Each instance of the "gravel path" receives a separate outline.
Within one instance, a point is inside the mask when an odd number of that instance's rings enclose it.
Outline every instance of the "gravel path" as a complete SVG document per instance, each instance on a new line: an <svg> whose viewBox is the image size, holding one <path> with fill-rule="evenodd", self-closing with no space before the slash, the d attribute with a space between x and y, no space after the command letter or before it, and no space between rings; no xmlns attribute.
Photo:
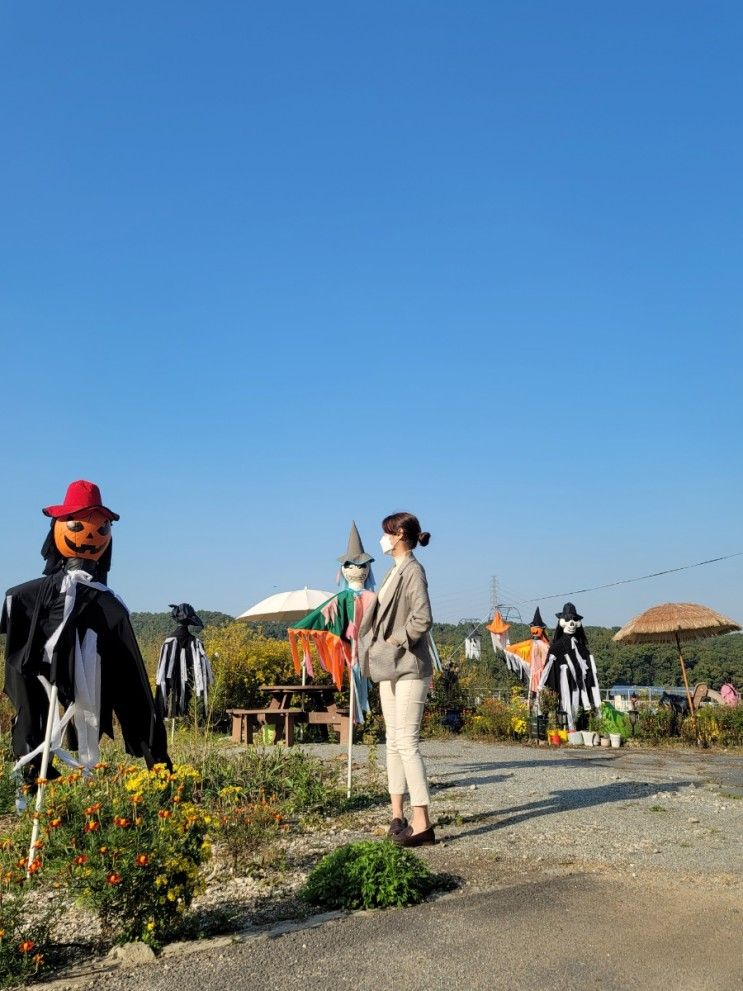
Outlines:
<svg viewBox="0 0 743 991"><path fill-rule="evenodd" d="M522 860L547 865L609 866L630 871L652 868L688 875L743 876L743 755L687 750L654 750L629 747L616 751L599 748L557 748L478 743L459 738L445 741L431 740L422 743L432 789L432 814L443 849L490 851L503 860ZM366 763L368 748L354 747L354 762ZM337 755L333 748L317 746L308 749L324 756ZM379 763L384 766L384 747L379 747ZM386 810L377 817L386 824Z"/></svg>
<svg viewBox="0 0 743 991"><path fill-rule="evenodd" d="M238 984L247 991L292 991L317 986L387 989L510 989L570 991L578 986L617 991L669 985L692 991L729 991L743 986L739 931L743 907L743 754L628 748L617 751L482 744L456 739L423 742L432 788L432 814L440 842L419 851L434 869L459 876L459 889L411 910L346 914L317 928L253 928L234 936L168 947L156 962L129 970L103 960L84 965L54 984L54 990L96 991L103 979L106 991L229 991ZM325 825L325 829L295 840L309 867L324 850L353 839L383 835L388 821L388 809L379 807ZM235 891L215 890L210 900L238 899L248 922L262 921L252 890L236 880ZM308 746L311 753L339 761L338 746ZM358 767L369 763L370 749L356 746L353 757ZM302 877L296 872L285 880L288 903ZM384 747L377 754L383 773Z"/></svg>

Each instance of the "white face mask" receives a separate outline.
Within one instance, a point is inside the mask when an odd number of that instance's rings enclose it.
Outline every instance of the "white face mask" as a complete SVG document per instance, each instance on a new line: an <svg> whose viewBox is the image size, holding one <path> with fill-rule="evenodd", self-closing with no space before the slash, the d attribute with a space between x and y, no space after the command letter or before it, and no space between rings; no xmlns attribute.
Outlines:
<svg viewBox="0 0 743 991"><path fill-rule="evenodd" d="M349 563L342 566L342 573L350 587L358 590L362 589L369 574L370 567L368 564L360 565Z"/></svg>
<svg viewBox="0 0 743 991"><path fill-rule="evenodd" d="M393 542L393 538L388 534L384 533L379 542L382 550L386 554L391 553L395 545Z"/></svg>

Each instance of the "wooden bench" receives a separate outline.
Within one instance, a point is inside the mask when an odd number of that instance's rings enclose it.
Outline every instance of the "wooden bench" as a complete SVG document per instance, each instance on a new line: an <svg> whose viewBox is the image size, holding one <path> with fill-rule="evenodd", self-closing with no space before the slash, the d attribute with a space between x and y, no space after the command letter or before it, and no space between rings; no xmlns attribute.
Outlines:
<svg viewBox="0 0 743 991"><path fill-rule="evenodd" d="M326 710L322 711L310 711L306 712L307 721L308 725L324 725L332 728L339 733L340 741L340 745L347 745L350 728L350 710L339 709L333 705Z"/></svg>
<svg viewBox="0 0 743 991"><path fill-rule="evenodd" d="M253 743L254 726L272 725L276 727L276 740L283 739L288 748L294 744L294 729L296 722L305 722L307 714L301 709L293 709L228 709L226 713L232 717L232 740L237 743L244 742L249 745Z"/></svg>

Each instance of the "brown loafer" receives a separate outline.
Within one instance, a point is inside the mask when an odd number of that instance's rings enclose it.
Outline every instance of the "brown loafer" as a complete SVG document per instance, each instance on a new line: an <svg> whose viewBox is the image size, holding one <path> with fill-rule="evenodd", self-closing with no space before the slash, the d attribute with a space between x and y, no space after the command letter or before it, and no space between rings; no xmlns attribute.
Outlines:
<svg viewBox="0 0 743 991"><path fill-rule="evenodd" d="M432 826L418 833L413 833L412 826L409 826L393 836L393 841L401 846L410 847L414 847L431 844L435 844L435 834Z"/></svg>
<svg viewBox="0 0 743 991"><path fill-rule="evenodd" d="M387 836L391 838L395 836L400 832L408 827L408 822L406 818L401 819L399 818L393 818L387 833Z"/></svg>

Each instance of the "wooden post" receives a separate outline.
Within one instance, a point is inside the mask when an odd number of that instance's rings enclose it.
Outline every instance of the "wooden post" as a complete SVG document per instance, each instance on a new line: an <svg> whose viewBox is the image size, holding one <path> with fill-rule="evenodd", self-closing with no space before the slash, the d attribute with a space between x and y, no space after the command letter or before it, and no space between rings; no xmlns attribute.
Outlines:
<svg viewBox="0 0 743 991"><path fill-rule="evenodd" d="M38 839L40 828L40 817L43 806L44 794L48 771L54 722L57 711L58 687L54 683L51 687L45 736L37 788L36 800L31 839L27 861L26 877L30 877L30 868L34 859L36 843Z"/></svg>
<svg viewBox="0 0 743 991"><path fill-rule="evenodd" d="M689 687L688 679L680 640L677 632L675 637L678 650L681 669L686 692L687 700L692 719L695 735L698 743L698 726L696 713Z"/></svg>

